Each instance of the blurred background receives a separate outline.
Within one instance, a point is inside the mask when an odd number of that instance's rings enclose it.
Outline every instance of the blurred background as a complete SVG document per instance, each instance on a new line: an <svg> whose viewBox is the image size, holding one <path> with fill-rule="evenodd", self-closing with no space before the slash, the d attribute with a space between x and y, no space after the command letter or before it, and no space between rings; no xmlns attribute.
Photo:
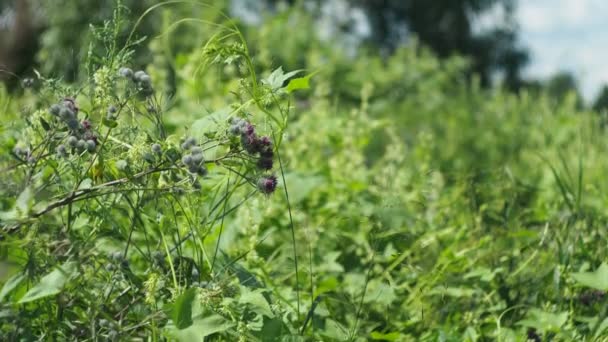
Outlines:
<svg viewBox="0 0 608 342"><path fill-rule="evenodd" d="M470 76L476 75L484 87L497 86L517 92L523 89L542 90L557 98L573 92L581 105L598 109L606 106L608 91L604 84L608 81L608 67L604 62L608 58L607 39L608 24L602 19L608 12L608 3L601 0L386 0L290 0L226 0L213 2L213 6L238 19L243 26L258 27L272 18L295 8L308 12L315 21L305 26L291 27L286 23L285 31L305 31L321 40L331 40L339 45L347 55L353 56L364 51L375 51L385 58L392 55L398 47L419 42L430 49L440 58L458 55L468 58ZM115 0L1 0L0 5L0 66L4 69L1 78L14 86L16 78L31 75L34 68L49 76L60 76L69 81L78 77L77 65L87 51L88 22L101 23L111 17ZM150 0L125 0L121 3L130 10L131 19L137 18L149 7L159 2ZM162 20L155 14L148 17L139 30L142 36L153 36L162 30ZM138 62L145 64L151 61L141 57Z"/></svg>

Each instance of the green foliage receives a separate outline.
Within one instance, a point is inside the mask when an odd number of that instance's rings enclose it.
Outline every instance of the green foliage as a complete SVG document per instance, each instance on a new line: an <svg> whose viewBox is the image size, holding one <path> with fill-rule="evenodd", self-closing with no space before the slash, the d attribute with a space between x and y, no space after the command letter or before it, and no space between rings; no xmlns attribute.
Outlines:
<svg viewBox="0 0 608 342"><path fill-rule="evenodd" d="M301 11L285 12L257 27L238 28L226 18L214 22L190 17L170 21L190 6L174 3L160 4L149 13L165 13L167 24L159 36L124 48L112 33L126 23L117 19L95 28L95 47L81 66L87 79L69 85L40 73L39 86L13 99L0 90L0 170L0 268L0 335L3 340L125 340L134 339L196 341L448 341L600 340L607 337L606 280L606 192L606 134L597 113L580 111L573 96L557 103L545 95L484 90L466 78L467 61L456 56L441 62L419 44L403 47L387 60L371 53L349 58L330 42L321 42L304 29L285 39L286 21L304 27L313 20ZM150 50L152 62L142 72L123 69L133 64L134 48ZM223 17L209 8L211 18Z"/></svg>

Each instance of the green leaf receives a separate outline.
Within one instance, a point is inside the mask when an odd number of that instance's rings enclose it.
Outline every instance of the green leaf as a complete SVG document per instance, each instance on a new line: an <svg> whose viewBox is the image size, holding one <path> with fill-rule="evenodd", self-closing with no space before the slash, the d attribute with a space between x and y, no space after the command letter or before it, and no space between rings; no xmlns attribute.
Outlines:
<svg viewBox="0 0 608 342"><path fill-rule="evenodd" d="M292 92L296 90L305 89L309 89L310 87L310 79L318 72L316 71L314 72L309 74L303 77L291 79L289 83L286 88L287 92Z"/></svg>
<svg viewBox="0 0 608 342"><path fill-rule="evenodd" d="M268 302L262 293L262 290L257 290L251 291L246 287L241 287L242 291L241 296L239 300L240 303L247 304L252 311L257 313L261 315L264 315L270 318L274 318L274 314L272 311Z"/></svg>
<svg viewBox="0 0 608 342"><path fill-rule="evenodd" d="M106 118L105 116L102 120L102 124L107 127L112 128L118 127L117 126L118 124L116 120Z"/></svg>
<svg viewBox="0 0 608 342"><path fill-rule="evenodd" d="M567 322L568 318L568 312L557 313L553 313L547 312L537 309L531 309L528 313L527 318L523 320L518 322L517 324L522 326L534 328L542 332L555 331L559 331L562 326Z"/></svg>
<svg viewBox="0 0 608 342"><path fill-rule="evenodd" d="M195 138L200 139L206 138L210 135L215 135L219 128L219 125L225 123L229 116L232 111L230 108L224 108L209 114L193 122L190 128L191 135ZM207 155L211 154L209 150L205 150Z"/></svg>
<svg viewBox="0 0 608 342"><path fill-rule="evenodd" d="M32 187L26 187L21 193L18 197L16 203L16 207L19 212L25 215L27 215L32 207L33 205L33 192L31 188Z"/></svg>
<svg viewBox="0 0 608 342"><path fill-rule="evenodd" d="M18 273L13 276L9 279L8 279L0 291L0 301L2 301L5 297L7 295L17 287L26 278L24 274L22 274Z"/></svg>
<svg viewBox="0 0 608 342"><path fill-rule="evenodd" d="M19 303L21 304L30 302L60 293L67 282L69 280L76 274L76 262L68 262L57 268L45 276L20 299Z"/></svg>
<svg viewBox="0 0 608 342"><path fill-rule="evenodd" d="M604 291L608 290L608 264L602 263L599 267L595 272L581 272L572 274L572 278L580 284L585 286Z"/></svg>
<svg viewBox="0 0 608 342"><path fill-rule="evenodd" d="M193 302L196 297L196 288L191 288L186 291L179 297L178 297L173 306L172 313L172 319L177 329L185 329L193 324L192 315L192 306Z"/></svg>
<svg viewBox="0 0 608 342"><path fill-rule="evenodd" d="M262 81L262 83L267 85L273 90L277 90L282 88L284 82L302 71L303 70L297 70L289 72L286 75L283 71L282 67L279 67L270 74L268 78Z"/></svg>
<svg viewBox="0 0 608 342"><path fill-rule="evenodd" d="M222 316L216 315L211 315L211 316L194 319L192 324L188 328L182 329L177 329L174 327L169 328L169 334L174 337L177 341L190 342L203 341L204 338L210 335L230 329L234 324L226 320Z"/></svg>
<svg viewBox="0 0 608 342"><path fill-rule="evenodd" d="M376 332L371 332L370 337L374 340L392 341L396 341L403 337L399 332L384 333Z"/></svg>
<svg viewBox="0 0 608 342"><path fill-rule="evenodd" d="M43 119L45 118L40 117L40 121L41 125L45 131L49 131L51 130L50 126L46 120Z"/></svg>

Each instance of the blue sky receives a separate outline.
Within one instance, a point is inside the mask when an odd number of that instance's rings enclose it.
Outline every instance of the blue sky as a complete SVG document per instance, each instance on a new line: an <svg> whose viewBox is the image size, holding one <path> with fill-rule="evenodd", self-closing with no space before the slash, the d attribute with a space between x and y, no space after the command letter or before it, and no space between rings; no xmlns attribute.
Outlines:
<svg viewBox="0 0 608 342"><path fill-rule="evenodd" d="M603 83L608 83L608 0L519 0L517 14L520 26L520 36L522 43L529 48L531 55L531 63L526 69L526 74L535 77L545 78L560 70L572 71L578 79L582 92L587 100L592 100Z"/></svg>

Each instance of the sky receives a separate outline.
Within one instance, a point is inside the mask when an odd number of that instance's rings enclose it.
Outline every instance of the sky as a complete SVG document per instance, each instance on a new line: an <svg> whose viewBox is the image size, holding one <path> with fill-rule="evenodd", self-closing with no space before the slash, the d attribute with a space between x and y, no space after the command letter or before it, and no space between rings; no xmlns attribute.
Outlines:
<svg viewBox="0 0 608 342"><path fill-rule="evenodd" d="M579 85L583 94L587 101L592 101L602 85L608 82L608 0L518 0L517 16L520 27L520 38L523 44L529 48L531 56L531 62L525 71L526 75L542 78L546 78L557 71L564 70L573 72L579 81Z"/></svg>

